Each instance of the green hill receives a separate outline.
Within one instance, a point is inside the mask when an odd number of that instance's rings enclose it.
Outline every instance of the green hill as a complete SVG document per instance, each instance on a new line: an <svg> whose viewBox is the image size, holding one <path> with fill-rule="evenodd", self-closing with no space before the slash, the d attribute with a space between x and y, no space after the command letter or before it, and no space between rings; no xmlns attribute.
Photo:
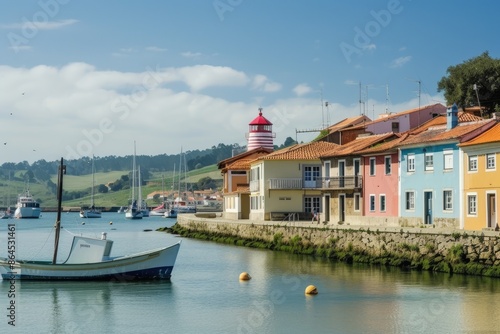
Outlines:
<svg viewBox="0 0 500 334"><path fill-rule="evenodd" d="M76 207L85 206L90 204L90 194L92 179L92 174L78 176L66 174L64 177L63 189L64 193L63 206ZM49 182L29 182L29 191L40 203L42 207L55 207L57 204L54 185L57 184L57 175L51 175ZM173 172L153 172L148 179L144 180L146 184L142 186L142 193L144 198L151 192L164 190L177 189L179 176L174 177ZM116 207L127 205L131 194L130 186L126 186L122 190L103 193L96 192L94 196L94 201L97 207ZM0 184L0 207L5 207L10 204L11 208L15 206L17 195L25 191L27 185L21 181L2 181ZM216 165L213 165L191 171L181 176L183 187L185 182L189 184L196 184L202 179L208 177L218 182L222 186L222 177ZM95 179L96 189L99 184L107 185L118 180L123 176L128 176L130 171L111 171L109 172L99 172L94 175ZM153 200L148 200L147 203L152 206L156 204Z"/></svg>

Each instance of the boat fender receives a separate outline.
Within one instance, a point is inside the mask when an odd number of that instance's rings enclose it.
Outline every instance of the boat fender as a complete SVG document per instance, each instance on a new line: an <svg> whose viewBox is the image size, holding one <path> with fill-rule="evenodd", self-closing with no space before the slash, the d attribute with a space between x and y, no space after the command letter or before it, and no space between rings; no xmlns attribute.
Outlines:
<svg viewBox="0 0 500 334"><path fill-rule="evenodd" d="M318 294L318 292L317 288L313 285L310 285L306 287L305 292L306 295L314 295Z"/></svg>
<svg viewBox="0 0 500 334"><path fill-rule="evenodd" d="M106 232L102 232L101 236L101 240L106 240L107 233Z"/></svg>
<svg viewBox="0 0 500 334"><path fill-rule="evenodd" d="M240 280L245 281L250 280L251 278L251 276L246 272L242 272L239 277Z"/></svg>

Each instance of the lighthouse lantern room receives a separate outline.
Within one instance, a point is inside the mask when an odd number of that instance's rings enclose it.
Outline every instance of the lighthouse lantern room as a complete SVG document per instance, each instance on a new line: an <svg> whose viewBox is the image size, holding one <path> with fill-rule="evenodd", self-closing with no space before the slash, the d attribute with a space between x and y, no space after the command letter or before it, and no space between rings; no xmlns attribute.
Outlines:
<svg viewBox="0 0 500 334"><path fill-rule="evenodd" d="M272 132L272 123L265 118L262 114L262 108L259 108L259 116L254 119L249 125L249 133L247 133L247 151L253 150L253 149L261 147L267 149L274 150L273 138L275 138L275 134Z"/></svg>

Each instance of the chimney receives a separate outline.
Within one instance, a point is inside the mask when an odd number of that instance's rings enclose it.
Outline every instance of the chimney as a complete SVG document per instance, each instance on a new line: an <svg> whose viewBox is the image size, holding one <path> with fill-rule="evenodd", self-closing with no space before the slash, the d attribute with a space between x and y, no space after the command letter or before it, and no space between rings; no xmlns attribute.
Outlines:
<svg viewBox="0 0 500 334"><path fill-rule="evenodd" d="M458 108L456 104L454 102L453 106L447 108L447 130L450 130L454 128L458 125Z"/></svg>

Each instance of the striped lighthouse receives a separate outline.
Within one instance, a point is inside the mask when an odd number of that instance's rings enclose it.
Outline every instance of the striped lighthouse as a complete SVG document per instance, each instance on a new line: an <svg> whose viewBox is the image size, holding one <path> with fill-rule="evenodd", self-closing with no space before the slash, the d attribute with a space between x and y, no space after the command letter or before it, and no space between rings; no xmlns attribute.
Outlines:
<svg viewBox="0 0 500 334"><path fill-rule="evenodd" d="M262 108L259 108L259 116L254 119L249 125L249 133L247 133L247 151L253 150L253 149L261 147L272 150L274 149L273 140L275 135L272 131L272 123L265 118L262 114Z"/></svg>

